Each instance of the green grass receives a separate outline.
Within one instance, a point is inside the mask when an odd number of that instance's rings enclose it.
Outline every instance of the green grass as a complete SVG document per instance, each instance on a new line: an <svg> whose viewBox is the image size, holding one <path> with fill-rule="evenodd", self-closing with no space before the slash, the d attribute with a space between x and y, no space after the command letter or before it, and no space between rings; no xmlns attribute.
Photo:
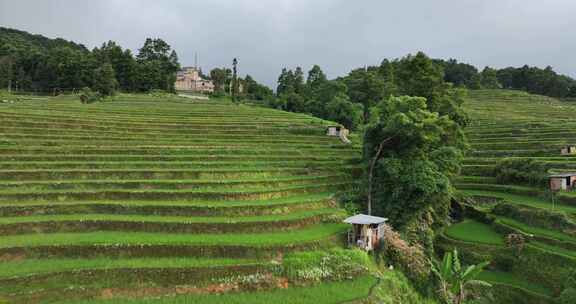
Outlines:
<svg viewBox="0 0 576 304"><path fill-rule="evenodd" d="M187 258L137 258L127 259L125 258L115 259L105 258L83 259L60 259L56 258L50 259L27 259L20 261L0 262L0 277L9 277L26 276L34 274L41 274L68 271L102 269L129 268L172 268L205 267L257 264L263 262L250 259L227 259Z"/></svg>
<svg viewBox="0 0 576 304"><path fill-rule="evenodd" d="M174 288L160 278L138 277L122 286L122 278L116 281L100 278L91 281L91 271L130 269L127 274L152 273L163 268L202 268L224 266L223 273L237 265L247 274L257 270L251 263L266 264L259 253L323 248L337 245L349 226L338 222L343 211L335 206L336 193L350 189L356 182L350 175L360 169L357 161L361 155L360 137L353 135L354 145L345 145L336 138L325 137L325 127L333 123L305 115L221 101L194 101L184 98L170 98L122 94L112 101L82 106L76 97L68 96L0 105L0 225L9 233L35 232L0 237L0 249L4 252L22 252L24 259L14 256L0 262L0 278L15 278L0 291L0 298L7 297L21 303L59 300L68 291L79 297L74 304L104 287L131 288L137 286ZM373 277L363 277L353 281L327 282L314 286L222 295L183 295L175 298L133 299L129 302L191 303L332 303L364 298L375 281ZM164 258L127 258L157 254L147 251L146 245L166 245L166 250L157 253ZM208 256L235 256L238 245L241 259L209 259ZM180 255L172 248L183 250L201 258L173 257ZM123 232L121 226L142 227L130 230L149 229L138 232ZM52 256L46 259L42 246L50 246ZM109 303L125 303L128 299L115 299ZM91 231L96 227L107 230L111 227L114 231ZM65 258L68 256L95 256L91 258ZM261 223L263 229L252 229L255 223ZM94 253L81 251L96 247Z"/></svg>
<svg viewBox="0 0 576 304"><path fill-rule="evenodd" d="M554 255L561 255L569 258L573 258L576 259L576 253L575 251L564 248L563 247L555 246L541 242L535 241L530 241L529 245L537 248Z"/></svg>
<svg viewBox="0 0 576 304"><path fill-rule="evenodd" d="M301 195L294 195L287 197L262 200L238 201L231 200L219 201L194 201L178 200L148 201L144 200L130 201L129 200L123 201L73 201L59 202L39 203L34 201L30 202L23 201L11 202L8 204L0 204L0 208L14 206L25 207L46 206L50 205L55 206L78 205L112 205L135 206L179 206L200 207L213 208L267 206L272 207L276 205L293 204L303 204L332 199L335 193L321 192Z"/></svg>
<svg viewBox="0 0 576 304"><path fill-rule="evenodd" d="M469 219L467 219L459 223L453 224L444 230L445 235L453 239L469 242L471 242L492 245L496 245L500 246L505 244L502 236L495 231L490 225L485 224Z"/></svg>
<svg viewBox="0 0 576 304"><path fill-rule="evenodd" d="M0 248L44 246L55 245L65 246L76 245L122 245L141 244L164 245L229 245L262 246L283 245L321 240L345 232L349 225L341 224L323 224L304 229L273 233L245 234L230 233L226 234L186 234L164 233L120 232L63 233L41 234L31 234L12 236L5 236L0 239Z"/></svg>
<svg viewBox="0 0 576 304"><path fill-rule="evenodd" d="M218 304L268 304L272 303L295 304L326 304L343 303L368 297L369 289L377 282L376 278L369 276L364 276L354 280L338 282L327 282L309 287L294 287L286 289L277 289L269 291L234 293L218 295L187 295L170 297L147 299L124 299L76 301L69 303L88 304L144 303L179 303Z"/></svg>
<svg viewBox="0 0 576 304"><path fill-rule="evenodd" d="M571 213L576 213L576 207L565 205L558 202L554 202L535 196L528 196L494 191L476 190L458 190L462 193L472 196L484 196L501 198L505 200L506 202L534 207L554 211L563 211Z"/></svg>
<svg viewBox="0 0 576 304"><path fill-rule="evenodd" d="M322 209L305 211L274 215L246 216L220 217L212 216L203 217L197 216L192 217L176 216L136 215L97 214L50 215L29 216L9 217L0 217L0 225L24 223L75 221L81 222L86 221L108 221L112 222L116 221L139 222L177 223L218 223L227 224L240 223L284 221L300 219L321 215L336 214L341 210L334 208Z"/></svg>
<svg viewBox="0 0 576 304"><path fill-rule="evenodd" d="M520 230L528 234L532 234L546 237L562 241L571 242L576 242L576 237L565 234L555 230L532 226L526 224L516 220L508 218L502 217L498 217L498 221L504 224Z"/></svg>
<svg viewBox="0 0 576 304"><path fill-rule="evenodd" d="M402 303L411 304L411 303L418 304L437 304L439 303L430 298L426 298L415 289L412 284L401 271L386 271L381 274L381 281L374 289L373 294L374 300L366 303L391 304L404 304Z"/></svg>
<svg viewBox="0 0 576 304"><path fill-rule="evenodd" d="M545 189L528 188L520 185L488 183L495 180L494 172L490 169L504 158L534 159L546 163L550 168L550 173L557 172L576 171L575 156L560 156L560 145L576 143L576 119L576 106L547 97L532 95L525 92L501 90L471 90L465 106L472 122L466 131L471 141L472 152L467 155L463 172L468 176L457 179L459 192L466 195L497 198L506 203L515 204L545 210L547 214L551 213L565 214L574 220L576 213L576 205L571 205L573 193L562 193L555 201L551 201ZM574 243L576 239L574 235L550 229L528 225L519 217L520 213L512 219L497 216L497 222L522 232L551 240L546 242L531 240L527 244L535 253L551 255L545 259L557 259L561 257L576 258L576 251L567 249L567 242ZM481 244L502 244L502 237L488 226L468 222L446 229L446 235L453 238ZM483 272L479 278L498 284L519 288L546 296L553 296L552 291L519 274L503 272ZM550 265L542 265L542 270L538 270L538 265L530 265L530 257L521 256L514 259L512 270L527 267L538 277L546 278L563 272L557 268L552 269ZM481 211L490 214L492 206L481 206ZM557 286L561 286L564 282L553 282ZM469 254L481 254L479 251Z"/></svg>
<svg viewBox="0 0 576 304"><path fill-rule="evenodd" d="M507 272L493 271L483 271L477 278L494 284L499 284L510 285L516 287L522 288L535 293L544 295L549 296L553 296L553 291L545 287L529 281L512 273Z"/></svg>

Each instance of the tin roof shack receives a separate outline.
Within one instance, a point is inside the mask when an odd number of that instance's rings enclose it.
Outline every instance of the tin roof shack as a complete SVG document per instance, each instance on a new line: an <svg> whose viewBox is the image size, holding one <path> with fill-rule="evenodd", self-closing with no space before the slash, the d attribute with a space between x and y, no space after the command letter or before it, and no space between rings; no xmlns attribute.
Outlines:
<svg viewBox="0 0 576 304"><path fill-rule="evenodd" d="M341 126L329 126L327 129L327 134L325 135L330 136L339 137L341 141L347 144L350 144L351 142L348 138L347 136L349 135L349 130Z"/></svg>
<svg viewBox="0 0 576 304"><path fill-rule="evenodd" d="M333 136L337 137L340 136L340 133L344 128L340 126L329 126L327 129L327 136Z"/></svg>
<svg viewBox="0 0 576 304"><path fill-rule="evenodd" d="M576 154L576 146L569 145L561 148L561 155L569 155Z"/></svg>
<svg viewBox="0 0 576 304"><path fill-rule="evenodd" d="M554 174L549 176L549 180L550 190L555 191L569 191L575 188L576 184L576 172L571 172L573 173Z"/></svg>
<svg viewBox="0 0 576 304"><path fill-rule="evenodd" d="M370 251L377 247L384 235L384 224L389 219L385 218L361 214L357 214L344 220L345 223L352 224L352 228L348 233L348 240L349 246L356 246L365 250Z"/></svg>

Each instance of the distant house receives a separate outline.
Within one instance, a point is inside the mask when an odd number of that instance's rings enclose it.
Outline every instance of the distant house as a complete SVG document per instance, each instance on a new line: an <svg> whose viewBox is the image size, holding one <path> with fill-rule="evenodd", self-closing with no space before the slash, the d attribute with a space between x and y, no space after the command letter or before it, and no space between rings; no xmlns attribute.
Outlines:
<svg viewBox="0 0 576 304"><path fill-rule="evenodd" d="M329 126L327 129L327 136L332 136L339 137L341 133L343 130L347 130L341 126Z"/></svg>
<svg viewBox="0 0 576 304"><path fill-rule="evenodd" d="M340 137L341 141L347 144L350 144L351 142L348 138L347 136L349 135L349 130L341 126L330 126L327 128L326 135L329 136Z"/></svg>
<svg viewBox="0 0 576 304"><path fill-rule="evenodd" d="M571 172L573 173L554 174L549 176L549 180L550 190L555 191L568 191L573 189L576 188L576 172Z"/></svg>
<svg viewBox="0 0 576 304"><path fill-rule="evenodd" d="M576 146L568 145L569 146L562 147L561 150L561 155L569 155L576 154Z"/></svg>
<svg viewBox="0 0 576 304"><path fill-rule="evenodd" d="M184 91L196 93L210 93L214 92L214 85L212 81L204 79L201 77L199 69L192 67L186 67L177 73L177 78L175 84L175 89L178 91Z"/></svg>
<svg viewBox="0 0 576 304"><path fill-rule="evenodd" d="M344 223L352 224L352 228L348 234L348 241L349 245L361 248L367 251L370 251L377 247L384 235L384 224L388 219L380 217L360 214L344 219Z"/></svg>

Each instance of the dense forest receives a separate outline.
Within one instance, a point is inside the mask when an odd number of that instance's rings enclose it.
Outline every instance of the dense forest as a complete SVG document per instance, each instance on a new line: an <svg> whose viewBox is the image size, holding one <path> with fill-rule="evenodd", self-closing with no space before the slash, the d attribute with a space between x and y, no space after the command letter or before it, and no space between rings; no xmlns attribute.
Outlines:
<svg viewBox="0 0 576 304"><path fill-rule="evenodd" d="M488 67L479 72L477 68L472 65L464 63L460 63L454 59L446 60L436 59L435 63L441 66L444 70L444 75L445 81L452 83L456 86L465 87L471 89L498 89L496 88L523 90L530 93L544 95L559 98L576 97L576 80L564 75L559 75L549 66L543 69L526 65L519 68L511 67L500 69L495 69Z"/></svg>
<svg viewBox="0 0 576 304"><path fill-rule="evenodd" d="M173 91L176 73L180 67L176 52L164 41L160 39L147 39L136 55L112 41L105 43L99 48L88 50L85 46L61 39L51 39L38 35L33 35L26 32L0 27L0 87L23 91L50 92L57 90L63 91L88 87L106 95L118 90L136 92L159 90Z"/></svg>
<svg viewBox="0 0 576 304"><path fill-rule="evenodd" d="M576 98L576 80L564 75L558 75L550 66L543 69L526 65L520 68L508 67L500 70L487 67L480 71L472 65L453 60L431 59L430 65L434 75L428 75L414 81L410 75L415 67L410 64L414 56L407 57L393 60L386 59L378 66L370 66L353 70L348 75L329 81L319 66L313 66L306 78L300 66L293 70L283 69L279 77L276 92L277 99L269 101L271 105L288 111L310 113L316 116L336 121L351 129L355 129L362 124L370 122L370 108L383 98L395 95L408 95L432 97L437 96L438 92L459 92L455 88L470 89L513 89L558 98ZM443 88L426 95L418 95L423 93L421 86L427 81L433 81ZM420 52L416 57L426 56Z"/></svg>

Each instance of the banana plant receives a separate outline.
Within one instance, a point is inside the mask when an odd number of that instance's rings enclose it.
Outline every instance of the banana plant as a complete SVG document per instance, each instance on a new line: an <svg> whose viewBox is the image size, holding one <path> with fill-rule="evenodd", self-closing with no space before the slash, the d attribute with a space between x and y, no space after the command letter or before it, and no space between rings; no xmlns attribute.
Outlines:
<svg viewBox="0 0 576 304"><path fill-rule="evenodd" d="M431 260L431 271L438 277L440 284L440 293L447 303L458 304L463 304L468 295L467 292L469 287L474 286L480 286L491 287L490 283L475 278L479 275L490 262L485 262L475 265L471 265L463 268L458 256L458 252L455 248L454 251L445 253L441 262Z"/></svg>

